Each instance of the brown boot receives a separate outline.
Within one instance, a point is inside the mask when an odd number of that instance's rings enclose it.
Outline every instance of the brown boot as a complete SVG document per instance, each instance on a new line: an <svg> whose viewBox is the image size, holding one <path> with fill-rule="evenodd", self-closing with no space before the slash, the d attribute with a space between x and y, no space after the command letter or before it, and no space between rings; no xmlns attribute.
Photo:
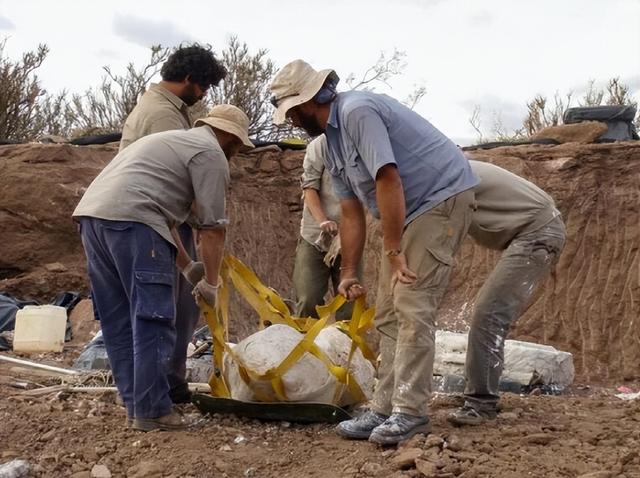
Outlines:
<svg viewBox="0 0 640 478"><path fill-rule="evenodd" d="M184 430L187 426L183 421L181 415L174 411L173 410L170 414L156 418L134 418L132 428L141 431L147 432L155 430L168 431Z"/></svg>

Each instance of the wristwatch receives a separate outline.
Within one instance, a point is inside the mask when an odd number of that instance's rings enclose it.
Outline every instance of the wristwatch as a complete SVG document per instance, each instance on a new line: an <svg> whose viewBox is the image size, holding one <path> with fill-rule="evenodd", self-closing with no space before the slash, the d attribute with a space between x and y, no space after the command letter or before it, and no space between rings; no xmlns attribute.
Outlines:
<svg viewBox="0 0 640 478"><path fill-rule="evenodd" d="M385 251L385 255L388 257L393 257L402 254L402 251L399 249L393 249Z"/></svg>

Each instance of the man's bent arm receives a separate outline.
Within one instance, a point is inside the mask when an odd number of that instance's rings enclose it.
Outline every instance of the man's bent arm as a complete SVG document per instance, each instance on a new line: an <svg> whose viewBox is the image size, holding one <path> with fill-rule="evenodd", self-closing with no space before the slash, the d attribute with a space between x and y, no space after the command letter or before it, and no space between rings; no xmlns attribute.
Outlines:
<svg viewBox="0 0 640 478"><path fill-rule="evenodd" d="M189 254L184 247L179 234L176 228L171 228L171 234L177 247L176 264L179 270L184 270L187 265L196 258L191 258Z"/></svg>
<svg viewBox="0 0 640 478"><path fill-rule="evenodd" d="M366 236L366 220L364 210L362 205L358 199L342 199L341 204L340 239L341 243L341 269L348 274L340 274L347 276L356 277L357 267L362 257Z"/></svg>
<svg viewBox="0 0 640 478"><path fill-rule="evenodd" d="M224 247L226 231L223 227L212 229L200 229L200 251L204 265L206 281L213 286L218 285L218 279L220 274L220 270L224 253Z"/></svg>
<svg viewBox="0 0 640 478"><path fill-rule="evenodd" d="M319 195L317 190L313 188L305 188L303 191L305 204L318 224L320 224L328 220L325 212L322 206Z"/></svg>

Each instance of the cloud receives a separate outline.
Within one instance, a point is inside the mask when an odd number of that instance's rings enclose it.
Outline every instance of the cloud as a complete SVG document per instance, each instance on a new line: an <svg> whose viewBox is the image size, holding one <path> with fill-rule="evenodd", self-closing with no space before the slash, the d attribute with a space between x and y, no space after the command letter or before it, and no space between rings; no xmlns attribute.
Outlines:
<svg viewBox="0 0 640 478"><path fill-rule="evenodd" d="M468 19L467 18L467 23L472 27L483 27L491 25L493 22L493 17L491 13L486 10L481 11L477 11L470 15Z"/></svg>
<svg viewBox="0 0 640 478"><path fill-rule="evenodd" d="M96 51L96 56L102 58L110 60L116 60L120 58L120 54L115 50L107 48L103 48Z"/></svg>
<svg viewBox="0 0 640 478"><path fill-rule="evenodd" d="M622 80L622 82L628 86L631 93L634 93L640 90L640 75L636 75L634 76L628 77Z"/></svg>
<svg viewBox="0 0 640 478"><path fill-rule="evenodd" d="M171 47L176 46L185 41L192 41L192 36L189 34L180 30L177 26L168 21L159 21L149 20L129 15L115 14L113 24L115 34L130 42L147 48L157 44L167 47Z"/></svg>
<svg viewBox="0 0 640 478"><path fill-rule="evenodd" d="M15 29L15 24L9 19L3 16L0 16L0 30L11 30Z"/></svg>

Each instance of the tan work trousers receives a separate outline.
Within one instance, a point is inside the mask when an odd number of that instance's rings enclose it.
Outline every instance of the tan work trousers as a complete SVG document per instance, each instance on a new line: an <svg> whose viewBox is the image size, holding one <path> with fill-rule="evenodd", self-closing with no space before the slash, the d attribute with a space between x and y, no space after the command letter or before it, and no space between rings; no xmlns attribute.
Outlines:
<svg viewBox="0 0 640 478"><path fill-rule="evenodd" d="M373 410L383 414L404 413L416 416L425 416L432 386L436 315L439 304L447 287L453 263L453 258L468 230L472 217L475 196L471 189L451 197L418 217L407 226L402 237L401 248L406 257L408 266L418 277L413 284L391 283L391 272L388 258L383 253L380 268L375 322L376 327L381 334L379 380L370 406Z"/></svg>

